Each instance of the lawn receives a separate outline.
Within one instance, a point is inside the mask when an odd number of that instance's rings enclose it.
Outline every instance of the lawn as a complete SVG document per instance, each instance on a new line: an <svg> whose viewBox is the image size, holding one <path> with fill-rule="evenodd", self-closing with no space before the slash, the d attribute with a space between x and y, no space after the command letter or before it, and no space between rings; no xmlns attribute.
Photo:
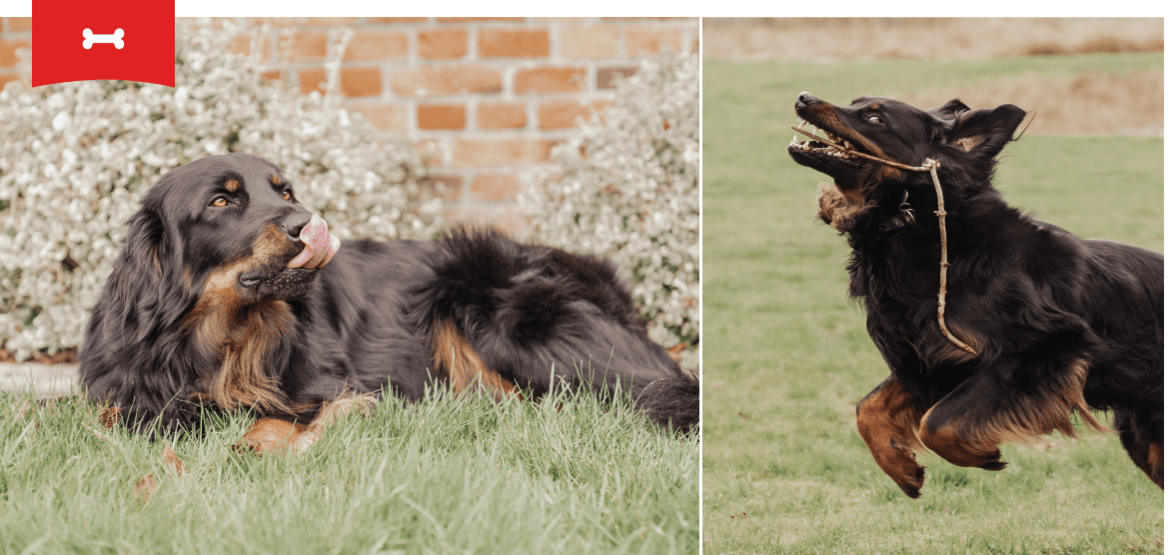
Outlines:
<svg viewBox="0 0 1169 555"><path fill-rule="evenodd" d="M698 439L680 439L652 427L627 406L604 405L591 398L547 400L540 404L453 399L448 395L404 407L393 401L381 404L373 418L352 418L337 425L302 456L239 454L232 447L251 420L244 414L209 420L201 437L166 438L153 442L120 429L107 431L99 426L94 408L74 398L20 415L26 396L0 394L0 553L696 553L698 549ZM158 486L149 497L135 486L149 474ZM171 445L184 470L167 463L162 452Z"/></svg>
<svg viewBox="0 0 1169 555"><path fill-rule="evenodd" d="M785 63L707 63L704 68L704 423L703 541L705 553L1076 553L1163 553L1163 494L1131 462L1115 436L1086 431L1076 440L1053 436L1030 446L1008 445L1003 450L1009 468L997 473L954 467L931 453L919 457L928 468L921 500L909 500L876 465L855 428L854 404L889 373L864 329L864 310L846 298L848 245L832 229L814 220L816 185L824 176L793 163L784 150L792 135L794 98L802 90L839 104L861 94L886 94L1029 72L1059 74L1095 67L1126 70L1162 65L1162 55L1125 54L961 62ZM1010 203L1083 236L1113 239L1163 251L1163 138L1079 137L1031 134L1008 146L996 182Z"/></svg>

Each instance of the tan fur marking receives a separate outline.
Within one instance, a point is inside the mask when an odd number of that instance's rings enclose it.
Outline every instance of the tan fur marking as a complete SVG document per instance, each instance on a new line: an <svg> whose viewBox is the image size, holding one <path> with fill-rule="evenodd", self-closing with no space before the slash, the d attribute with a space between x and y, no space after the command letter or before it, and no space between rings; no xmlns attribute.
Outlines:
<svg viewBox="0 0 1169 555"><path fill-rule="evenodd" d="M247 307L236 289L240 273L263 263L290 247L290 243L275 226L269 225L258 236L250 256L223 266L211 273L206 280L202 294L191 312L184 318L183 325L205 348L222 356L221 368L205 384L205 393L220 409L231 410L242 407L253 407L264 413L292 413L276 380L269 375L264 365L266 356L283 338L295 321L290 308L284 301L270 301Z"/></svg>
<svg viewBox="0 0 1169 555"><path fill-rule="evenodd" d="M485 389L498 401L506 395L519 395L513 383L488 368L450 319L438 323L435 328L433 342L433 362L436 370L446 375L454 391L459 394L469 389L476 384Z"/></svg>
<svg viewBox="0 0 1169 555"><path fill-rule="evenodd" d="M857 428L878 465L888 475L910 496L916 497L924 481L923 468L917 463L914 451L923 449L917 434L920 411L915 408L900 382L893 381L880 390L867 397L857 406Z"/></svg>
<svg viewBox="0 0 1169 555"><path fill-rule="evenodd" d="M225 189L230 192L235 192L239 189L240 185L239 181L235 179L229 179L225 181L224 186Z"/></svg>
<svg viewBox="0 0 1169 555"><path fill-rule="evenodd" d="M966 137L959 139L953 143L961 148L963 151L968 152L983 142L986 137Z"/></svg>
<svg viewBox="0 0 1169 555"><path fill-rule="evenodd" d="M855 194L846 196L833 184L822 182L818 184L819 190L817 201L819 207L818 216L827 224L841 232L846 232L852 228L854 220L872 206L872 203L865 201L863 197L857 198Z"/></svg>
<svg viewBox="0 0 1169 555"><path fill-rule="evenodd" d="M1078 360L1071 368L1059 393L1028 401L1021 410L1011 412L999 411L983 422L972 422L967 418L958 418L931 432L926 424L937 405L929 409L921 419L921 439L926 446L950 462L960 466L979 466L1005 442L1025 443L1037 437L1057 431L1068 437L1076 437L1075 430L1070 418L1070 413L1077 412L1086 424L1101 432L1112 433L1093 417L1083 395L1083 387L1087 377L1088 368L1086 361Z"/></svg>
<svg viewBox="0 0 1169 555"><path fill-rule="evenodd" d="M877 101L873 101L870 105L870 109L876 110L881 108L881 104Z"/></svg>
<svg viewBox="0 0 1169 555"><path fill-rule="evenodd" d="M276 173L272 173L269 178L270 183L274 186L280 186L283 182L280 176Z"/></svg>
<svg viewBox="0 0 1169 555"><path fill-rule="evenodd" d="M160 260L158 256L158 244L151 244L149 248L151 259L156 270L160 276L163 275Z"/></svg>
<svg viewBox="0 0 1169 555"><path fill-rule="evenodd" d="M844 124L838 111L838 107L828 103L822 103L808 109L808 113L818 120L818 126L823 129L849 141L853 144L859 146L869 154L886 159L890 159L877 144L852 128ZM861 177L861 182L857 183L857 189L863 189L867 183L896 180L902 178L902 170L883 164L870 164L870 170Z"/></svg>
<svg viewBox="0 0 1169 555"><path fill-rule="evenodd" d="M1154 484L1161 486L1163 491L1165 487L1165 445L1149 445L1148 467L1141 467L1144 472ZM1161 479L1157 480L1158 475Z"/></svg>
<svg viewBox="0 0 1169 555"><path fill-rule="evenodd" d="M270 418L261 418L254 423L235 446L237 451L247 449L261 454L281 450L285 450L295 446L299 437L305 432L307 426L301 423L291 422Z"/></svg>

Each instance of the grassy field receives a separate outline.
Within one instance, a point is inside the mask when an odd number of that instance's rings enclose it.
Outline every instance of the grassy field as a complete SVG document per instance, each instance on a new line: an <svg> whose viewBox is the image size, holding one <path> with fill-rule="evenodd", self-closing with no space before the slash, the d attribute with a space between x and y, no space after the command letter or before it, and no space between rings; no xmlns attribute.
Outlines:
<svg viewBox="0 0 1169 555"><path fill-rule="evenodd" d="M844 103L861 94L886 94L1029 72L1059 74L1090 67L1139 69L1163 64L1162 55L1124 54L960 62L887 61L827 64L706 62L704 69L704 553L997 553L1163 553L1163 494L1129 460L1115 436L1086 431L1077 441L1055 436L1030 446L1006 445L1003 457L1011 466L997 473L955 467L930 453L919 458L928 468L921 500L909 500L878 468L855 429L854 404L889 373L864 329L864 311L846 298L846 240L813 219L818 173L796 165L786 154L795 97L803 89L832 102ZM1009 202L1083 236L1113 239L1163 251L1163 138L1030 135L1008 146L996 180Z"/></svg>
<svg viewBox="0 0 1169 555"><path fill-rule="evenodd" d="M208 423L205 437L152 442L121 430L104 432L89 404L71 400L18 417L25 397L4 395L0 397L0 553L696 553L698 549L698 440L676 438L651 427L627 407L604 406L592 399L546 401L540 405L443 398L402 407L394 403L382 404L373 418L353 418L336 426L304 456L238 454L231 449L251 420L242 416ZM184 468L180 474L164 461L163 449L171 444ZM158 487L148 499L135 485L147 475L153 475Z"/></svg>

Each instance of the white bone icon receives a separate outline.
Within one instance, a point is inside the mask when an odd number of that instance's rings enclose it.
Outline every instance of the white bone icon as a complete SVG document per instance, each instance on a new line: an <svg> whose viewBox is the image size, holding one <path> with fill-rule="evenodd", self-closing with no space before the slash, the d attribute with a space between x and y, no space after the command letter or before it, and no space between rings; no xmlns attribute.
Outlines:
<svg viewBox="0 0 1169 555"><path fill-rule="evenodd" d="M106 43L113 44L115 48L121 50L124 46L124 42L122 38L125 32L119 27L113 34L101 35L96 35L87 27L83 32L84 39L83 43L83 47L88 50L96 43Z"/></svg>

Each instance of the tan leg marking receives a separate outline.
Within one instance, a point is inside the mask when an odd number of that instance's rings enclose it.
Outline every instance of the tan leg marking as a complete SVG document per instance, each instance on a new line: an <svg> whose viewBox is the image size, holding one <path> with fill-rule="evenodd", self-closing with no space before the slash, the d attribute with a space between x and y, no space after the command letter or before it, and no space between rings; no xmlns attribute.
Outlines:
<svg viewBox="0 0 1169 555"><path fill-rule="evenodd" d="M451 320L443 320L436 325L433 342L433 361L435 369L447 376L453 390L458 394L477 386L487 391L496 400L500 400L507 396L520 396L515 384L488 368L466 339Z"/></svg>
<svg viewBox="0 0 1169 555"><path fill-rule="evenodd" d="M919 497L924 478L924 468L917 463L914 451L923 448L917 436L917 425L921 413L913 406L910 395L906 392L900 382L891 379L860 402L857 407L857 427L878 465L911 498Z"/></svg>

